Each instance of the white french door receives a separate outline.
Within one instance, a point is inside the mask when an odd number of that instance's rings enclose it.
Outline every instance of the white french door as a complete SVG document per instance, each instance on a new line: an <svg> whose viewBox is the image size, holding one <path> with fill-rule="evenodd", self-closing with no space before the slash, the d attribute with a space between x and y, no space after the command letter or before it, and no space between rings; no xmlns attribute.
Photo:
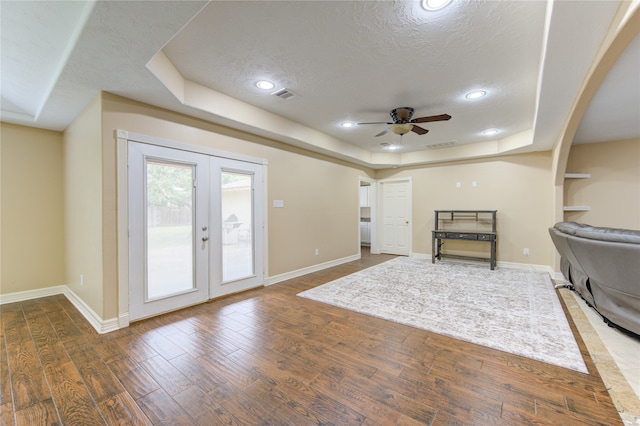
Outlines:
<svg viewBox="0 0 640 426"><path fill-rule="evenodd" d="M380 188L382 203L382 231L381 252L384 253L409 256L411 249L411 180L390 181L381 181Z"/></svg>
<svg viewBox="0 0 640 426"><path fill-rule="evenodd" d="M206 301L212 298L263 285L263 242L261 202L262 196L262 169L261 165L143 143L129 142L128 153L129 234L129 316L132 321Z"/></svg>
<svg viewBox="0 0 640 426"><path fill-rule="evenodd" d="M263 186L262 165L234 160L211 157L211 182L214 189L211 193L211 211L212 235L215 241L212 245L212 255L210 265L210 299L263 285L263 218L262 214Z"/></svg>

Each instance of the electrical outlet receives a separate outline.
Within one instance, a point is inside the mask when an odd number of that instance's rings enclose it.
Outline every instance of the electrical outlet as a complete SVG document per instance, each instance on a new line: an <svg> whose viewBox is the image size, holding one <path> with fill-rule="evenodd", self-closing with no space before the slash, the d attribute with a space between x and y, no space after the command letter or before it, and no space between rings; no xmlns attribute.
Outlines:
<svg viewBox="0 0 640 426"><path fill-rule="evenodd" d="M80 274L80 286L83 286L83 274Z"/></svg>
<svg viewBox="0 0 640 426"><path fill-rule="evenodd" d="M456 188L459 188L457 189L461 188L461 182L456 182Z"/></svg>
<svg viewBox="0 0 640 426"><path fill-rule="evenodd" d="M523 251L523 255L528 256L529 256L529 248L524 248Z"/></svg>
<svg viewBox="0 0 640 426"><path fill-rule="evenodd" d="M315 250L315 255L318 256L319 254L319 250L317 247Z"/></svg>

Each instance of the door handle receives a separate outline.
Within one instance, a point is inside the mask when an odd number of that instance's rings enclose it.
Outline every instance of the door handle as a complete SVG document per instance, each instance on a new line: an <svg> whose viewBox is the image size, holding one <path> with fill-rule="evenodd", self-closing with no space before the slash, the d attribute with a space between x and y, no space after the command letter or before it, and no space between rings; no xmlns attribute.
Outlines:
<svg viewBox="0 0 640 426"><path fill-rule="evenodd" d="M209 240L209 237L207 236L203 236L202 239L203 242L205 242Z"/></svg>

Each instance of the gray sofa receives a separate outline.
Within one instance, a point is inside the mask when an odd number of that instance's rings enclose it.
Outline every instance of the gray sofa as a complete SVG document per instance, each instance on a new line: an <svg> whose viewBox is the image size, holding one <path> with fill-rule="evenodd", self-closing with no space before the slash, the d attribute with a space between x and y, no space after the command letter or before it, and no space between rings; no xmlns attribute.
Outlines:
<svg viewBox="0 0 640 426"><path fill-rule="evenodd" d="M550 235L561 257L561 270L565 278L582 297L601 314L608 323L640 335L640 231L599 227L573 222L559 222L549 229Z"/></svg>

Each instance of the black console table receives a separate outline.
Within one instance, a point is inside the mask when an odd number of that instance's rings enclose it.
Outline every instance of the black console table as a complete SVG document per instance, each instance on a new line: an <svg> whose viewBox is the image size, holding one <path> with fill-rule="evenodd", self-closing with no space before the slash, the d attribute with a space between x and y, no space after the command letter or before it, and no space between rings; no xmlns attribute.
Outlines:
<svg viewBox="0 0 640 426"><path fill-rule="evenodd" d="M445 257L472 260L480 260L490 262L490 269L494 270L496 263L496 243L497 239L496 226L496 216L497 210L435 210L435 225L432 234L432 263ZM490 244L490 258L481 257L463 256L443 253L442 248L444 244L444 240L458 240L475 241Z"/></svg>

